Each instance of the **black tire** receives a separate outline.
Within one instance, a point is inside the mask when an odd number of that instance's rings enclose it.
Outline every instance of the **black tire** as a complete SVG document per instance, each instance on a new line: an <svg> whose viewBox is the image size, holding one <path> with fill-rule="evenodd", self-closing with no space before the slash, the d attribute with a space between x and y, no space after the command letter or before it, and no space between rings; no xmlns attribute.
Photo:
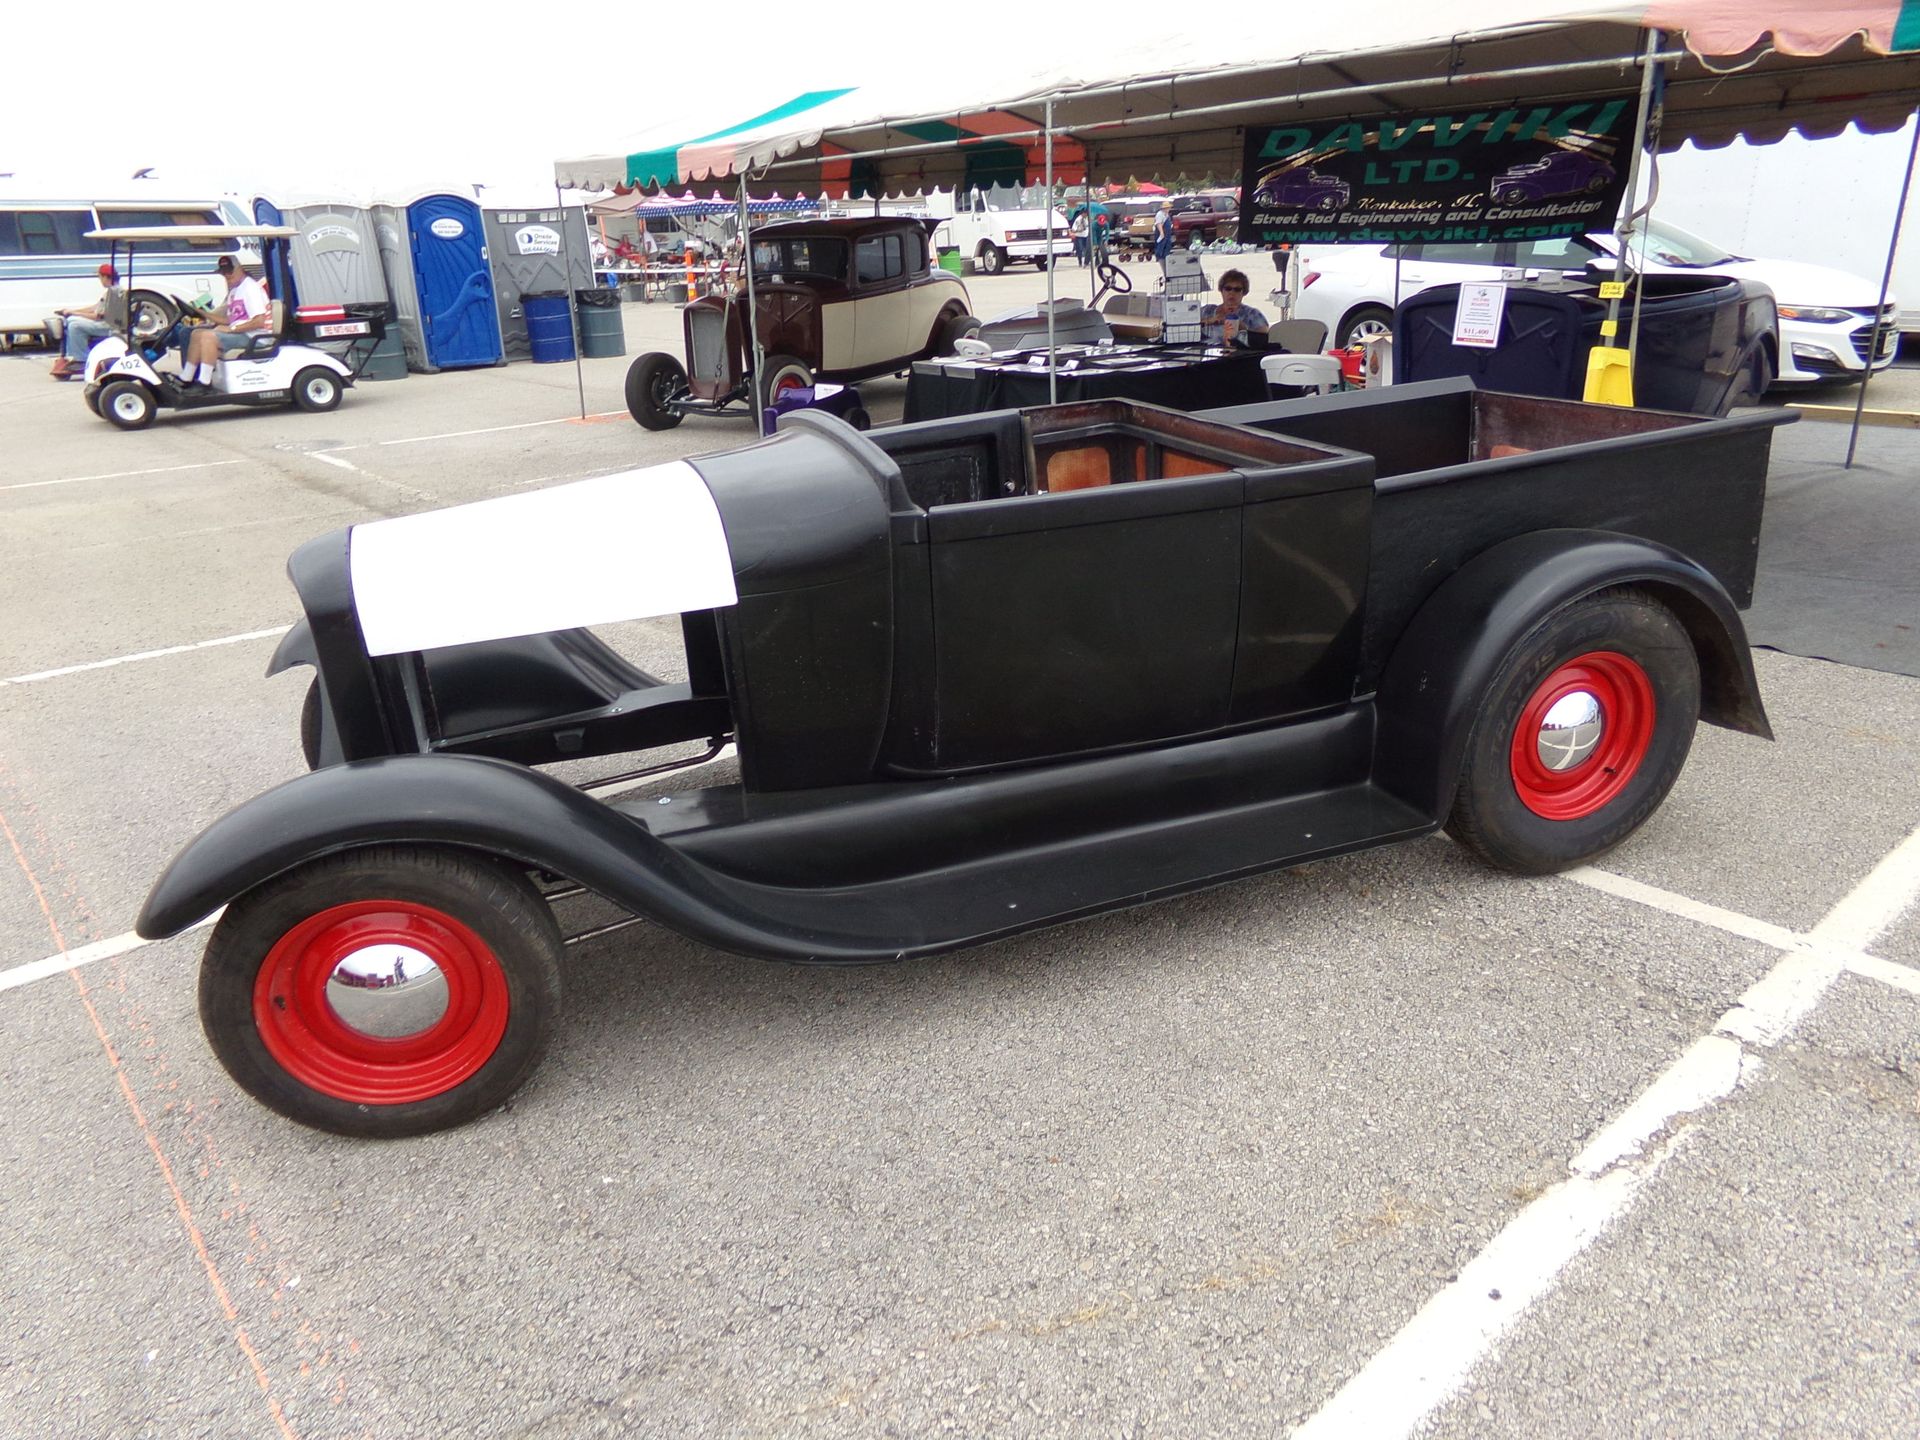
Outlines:
<svg viewBox="0 0 1920 1440"><path fill-rule="evenodd" d="M151 423L157 408L154 396L145 384L138 381L116 381L102 388L99 396L98 413L118 428L129 431L142 429Z"/></svg>
<svg viewBox="0 0 1920 1440"><path fill-rule="evenodd" d="M844 417L847 423L857 431L866 432L871 426L871 417L868 411L863 407L856 406Z"/></svg>
<svg viewBox="0 0 1920 1440"><path fill-rule="evenodd" d="M672 429L685 417L668 403L686 393L687 379L684 367L673 357L659 351L639 356L629 367L625 382L625 397L630 414L644 428L654 431Z"/></svg>
<svg viewBox="0 0 1920 1440"><path fill-rule="evenodd" d="M1350 348L1361 336L1392 332L1393 312L1386 307L1378 305L1363 305L1350 312L1341 322L1336 348Z"/></svg>
<svg viewBox="0 0 1920 1440"><path fill-rule="evenodd" d="M764 356L761 374L756 378L755 391L759 407L762 411L773 403L773 398L780 390L797 386L810 387L815 383L812 369L798 358L787 354L769 353Z"/></svg>
<svg viewBox="0 0 1920 1440"><path fill-rule="evenodd" d="M1008 262L1006 252L998 246L989 243L982 246L977 258L980 270L986 275L997 275L1005 270Z"/></svg>
<svg viewBox="0 0 1920 1440"><path fill-rule="evenodd" d="M98 417L102 414L100 403L101 387L97 384L90 384L83 389L83 398L88 408Z"/></svg>
<svg viewBox="0 0 1920 1440"><path fill-rule="evenodd" d="M1325 213L1332 213L1342 208L1343 201L1336 195L1330 194L1320 198L1316 208Z"/></svg>
<svg viewBox="0 0 1920 1440"><path fill-rule="evenodd" d="M1525 874L1551 874L1587 862L1628 839L1659 807L1686 762L1699 713L1700 681L1697 657L1687 632L1673 614L1646 593L1626 588L1600 592L1549 615L1509 653L1496 675L1469 740L1463 770L1447 828L1456 840L1494 867ZM1597 701L1598 724L1574 728L1553 701L1579 708L1582 694Z"/></svg>
<svg viewBox="0 0 1920 1440"><path fill-rule="evenodd" d="M296 372L292 387L292 400L294 405L303 411L314 413L330 412L338 407L344 393L340 378L331 371L319 366L311 366Z"/></svg>
<svg viewBox="0 0 1920 1440"><path fill-rule="evenodd" d="M941 322L937 330L932 355L941 356L954 354L958 340L977 334L981 327L981 322L969 313L961 312L950 316Z"/></svg>
<svg viewBox="0 0 1920 1440"><path fill-rule="evenodd" d="M275 878L230 904L210 939L199 973L199 1009L204 1030L217 1058L242 1089L278 1113L311 1127L369 1139L413 1135L460 1125L500 1105L524 1082L546 1051L562 1006L561 937L548 907L526 876L502 863L443 848L371 847L323 857ZM378 1041L340 1017L333 1001L395 988L384 983L350 989L313 973L358 941L364 951L392 950L403 983L432 983L432 974L403 975L404 949L436 961L444 992L443 1015L424 1029ZM396 1062L391 1047L412 1035L419 1057ZM364 1002L387 1009L434 996L414 994ZM382 955L371 957L366 974L385 980ZM352 940L342 938L342 925L361 927Z"/></svg>
<svg viewBox="0 0 1920 1440"><path fill-rule="evenodd" d="M156 340L170 329L178 318L179 308L163 296L147 291L135 291L130 301L134 338L141 342Z"/></svg>

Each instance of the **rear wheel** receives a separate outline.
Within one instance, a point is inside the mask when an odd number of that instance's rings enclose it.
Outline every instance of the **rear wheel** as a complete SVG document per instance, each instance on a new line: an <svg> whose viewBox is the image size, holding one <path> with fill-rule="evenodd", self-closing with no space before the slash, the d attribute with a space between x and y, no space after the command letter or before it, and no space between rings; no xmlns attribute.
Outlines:
<svg viewBox="0 0 1920 1440"><path fill-rule="evenodd" d="M156 401L147 386L137 381L118 381L104 387L99 396L98 411L115 426L124 430L136 430L146 427L153 419L156 409Z"/></svg>
<svg viewBox="0 0 1920 1440"><path fill-rule="evenodd" d="M678 360L664 353L656 352L640 356L630 365L625 382L625 397L630 413L641 426L650 430L665 430L677 426L685 417L669 403L684 394L687 387L687 374Z"/></svg>
<svg viewBox="0 0 1920 1440"><path fill-rule="evenodd" d="M337 1133L367 1137L411 1135L461 1124L501 1104L525 1081L545 1051L560 1009L562 941L550 911L526 877L502 864L450 850L378 847L329 856L289 871L230 904L208 944L199 977L199 1007L204 1031L224 1068L249 1094L290 1119Z"/></svg>
<svg viewBox="0 0 1920 1440"><path fill-rule="evenodd" d="M1659 807L1686 761L1699 712L1700 683L1697 659L1689 635L1670 611L1642 592L1622 588L1577 602L1552 615L1515 647L1498 671L1473 733L1448 829L1457 840L1495 867L1528 874L1552 873L1584 863L1624 841Z"/></svg>
<svg viewBox="0 0 1920 1440"><path fill-rule="evenodd" d="M135 341L142 343L155 341L167 333L178 317L178 310L170 301L152 292L138 291L130 299L130 316Z"/></svg>
<svg viewBox="0 0 1920 1440"><path fill-rule="evenodd" d="M938 356L954 354L958 341L977 334L981 327L980 321L970 314L963 312L949 316L941 322L937 331L933 353Z"/></svg>
<svg viewBox="0 0 1920 1440"><path fill-rule="evenodd" d="M812 369L795 356L773 353L764 356L761 373L756 385L759 407L763 410L773 404L776 397L787 390L813 386L814 380Z"/></svg>
<svg viewBox="0 0 1920 1440"><path fill-rule="evenodd" d="M341 401L343 392L339 377L330 371L318 366L312 366L299 371L295 376L292 388L293 403L301 410L314 413L324 413L337 408Z"/></svg>
<svg viewBox="0 0 1920 1440"><path fill-rule="evenodd" d="M1336 348L1349 348L1366 339L1392 333L1392 311L1381 305L1365 305L1356 308L1343 320Z"/></svg>

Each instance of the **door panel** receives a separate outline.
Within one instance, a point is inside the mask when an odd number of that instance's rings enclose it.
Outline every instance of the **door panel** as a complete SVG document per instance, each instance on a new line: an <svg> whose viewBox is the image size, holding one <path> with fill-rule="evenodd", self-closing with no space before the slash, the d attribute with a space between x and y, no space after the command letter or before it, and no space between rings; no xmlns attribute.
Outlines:
<svg viewBox="0 0 1920 1440"><path fill-rule="evenodd" d="M1232 685L1240 582L1243 477L1229 473L936 508L929 513L935 644L936 757L942 769L1007 763L1200 733L1225 724Z"/></svg>
<svg viewBox="0 0 1920 1440"><path fill-rule="evenodd" d="M450 196L433 196L408 206L411 247L424 334L430 363L442 368L494 364L502 358L502 342L479 208Z"/></svg>

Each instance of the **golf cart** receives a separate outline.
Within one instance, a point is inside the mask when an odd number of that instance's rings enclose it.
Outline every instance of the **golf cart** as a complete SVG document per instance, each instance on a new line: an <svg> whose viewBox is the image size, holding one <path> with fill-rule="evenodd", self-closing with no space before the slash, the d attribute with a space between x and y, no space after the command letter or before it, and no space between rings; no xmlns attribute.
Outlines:
<svg viewBox="0 0 1920 1440"><path fill-rule="evenodd" d="M133 333L130 307L128 332L100 340L86 358L84 395L89 408L122 430L144 429L161 408L187 410L231 405L255 407L292 404L306 411L322 412L334 409L381 339L385 325L376 307L362 313L339 306L304 307L294 313L290 339L309 343L287 343L282 303L273 300L273 326L253 336L247 350L222 354L211 389L185 390L177 374L158 368L193 326L214 321L213 310L183 296L168 296L179 316L162 335L144 340ZM127 248L121 272L131 290L138 246L190 240L258 240L269 246L299 233L286 225L120 227L91 231L87 237ZM320 346L338 346L339 355Z"/></svg>
<svg viewBox="0 0 1920 1440"><path fill-rule="evenodd" d="M653 430L673 428L687 415L759 415L767 409L785 409L782 393L812 388L816 381L848 382L901 370L916 360L952 353L956 342L978 329L965 287L955 275L928 264L928 221L903 216L788 221L752 231L753 291L694 299L684 310L685 362L659 351L641 355L629 368L625 388L628 409L640 426ZM866 415L844 391L833 390L834 407L859 429ZM752 333L757 331L764 361L757 381Z"/></svg>

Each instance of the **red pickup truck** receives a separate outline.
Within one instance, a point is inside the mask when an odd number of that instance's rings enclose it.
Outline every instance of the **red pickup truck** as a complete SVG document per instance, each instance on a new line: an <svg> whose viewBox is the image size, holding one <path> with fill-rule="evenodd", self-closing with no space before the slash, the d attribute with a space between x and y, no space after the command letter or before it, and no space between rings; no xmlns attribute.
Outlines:
<svg viewBox="0 0 1920 1440"><path fill-rule="evenodd" d="M1230 190L1178 197L1173 200L1173 225L1175 244L1185 246L1197 237L1204 244L1217 239L1233 239L1237 236L1238 216L1238 192Z"/></svg>

